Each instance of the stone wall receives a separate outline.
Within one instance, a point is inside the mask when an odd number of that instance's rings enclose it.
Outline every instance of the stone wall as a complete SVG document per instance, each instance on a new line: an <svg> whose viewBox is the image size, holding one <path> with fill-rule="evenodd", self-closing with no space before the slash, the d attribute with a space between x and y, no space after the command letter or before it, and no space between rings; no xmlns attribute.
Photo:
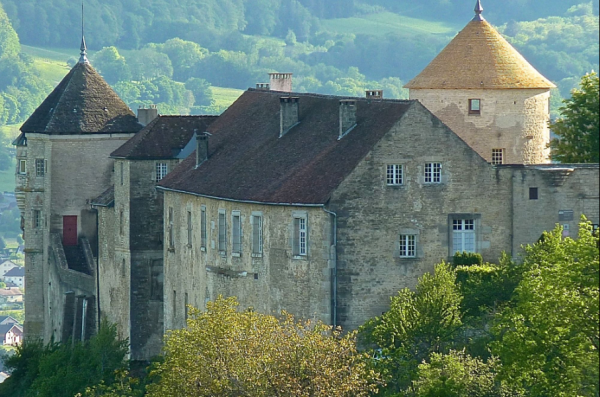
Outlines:
<svg viewBox="0 0 600 397"><path fill-rule="evenodd" d="M548 127L550 94L548 90L523 89L489 90L433 90L411 89L409 98L418 100L446 124L483 157L488 161L492 161L492 149L505 149L504 164L540 164L549 162L549 152L547 147L550 137L550 132ZM469 114L469 99L479 99L481 104L480 114Z"/></svg>
<svg viewBox="0 0 600 397"><path fill-rule="evenodd" d="M434 265L453 256L452 239L453 219L472 219L475 225L476 249L489 261L496 261L502 251L510 248L510 178L504 178L490 165L420 104L416 103L374 148L333 194L328 208L337 213L338 244L338 323L346 329L355 329L368 319L388 310L390 298L403 288L414 288L420 276L433 270ZM441 183L433 184L424 182L424 165L430 162L442 163ZM414 258L401 257L399 242L400 235L413 235L416 239L416 254ZM387 165L402 165L404 180L401 186L388 186L386 178Z"/></svg>
<svg viewBox="0 0 600 397"><path fill-rule="evenodd" d="M320 208L308 207L274 206L233 202L199 197L166 191L165 196L165 272L164 297L165 329L182 328L185 324L185 303L204 309L207 301L213 300L220 296L237 296L243 309L250 307L262 313L277 314L285 310L301 318L315 318L329 323L331 319L331 273L334 263L330 258L332 239L332 217ZM306 216L308 228L308 251L306 257L294 257L292 249L293 216ZM252 229L251 216L261 214L263 218L263 255L252 254ZM232 211L239 211L242 231L242 245L239 255L232 252ZM221 254L218 245L218 210L225 211L227 224L227 249ZM205 250L201 249L200 220L202 206L206 206L207 222L207 242ZM169 211L173 211L173 245L169 244ZM191 244L188 244L187 211L192 215Z"/></svg>

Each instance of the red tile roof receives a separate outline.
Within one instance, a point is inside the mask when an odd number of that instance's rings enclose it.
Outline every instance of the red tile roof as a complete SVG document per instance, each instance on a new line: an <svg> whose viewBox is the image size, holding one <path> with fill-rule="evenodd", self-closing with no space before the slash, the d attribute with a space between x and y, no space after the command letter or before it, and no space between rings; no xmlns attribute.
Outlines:
<svg viewBox="0 0 600 397"><path fill-rule="evenodd" d="M317 205L325 204L334 190L415 102L409 101L383 100L373 101L361 98L357 99L357 126L339 141L339 114L340 100L345 98L312 94L291 94L299 98L300 122L280 139L280 99L284 94L279 92L248 90L224 113L209 128L209 159L196 169L195 155L190 156L161 181L159 189L173 190L199 195L233 200L279 204L294 204Z"/></svg>

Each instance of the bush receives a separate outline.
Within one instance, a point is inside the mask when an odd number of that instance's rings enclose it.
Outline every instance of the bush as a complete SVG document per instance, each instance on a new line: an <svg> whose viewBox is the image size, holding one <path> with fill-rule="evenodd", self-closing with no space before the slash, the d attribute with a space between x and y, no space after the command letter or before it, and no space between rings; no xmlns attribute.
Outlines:
<svg viewBox="0 0 600 397"><path fill-rule="evenodd" d="M459 252L455 252L453 259L453 263L454 267L460 266L483 265L483 258L480 253Z"/></svg>

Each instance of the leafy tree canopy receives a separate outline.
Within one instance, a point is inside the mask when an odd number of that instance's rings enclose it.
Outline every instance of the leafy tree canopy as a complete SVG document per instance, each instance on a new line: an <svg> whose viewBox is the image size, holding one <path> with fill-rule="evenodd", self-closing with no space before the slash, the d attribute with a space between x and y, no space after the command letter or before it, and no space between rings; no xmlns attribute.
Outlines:
<svg viewBox="0 0 600 397"><path fill-rule="evenodd" d="M571 98L563 101L564 106L559 109L563 116L549 126L558 138L552 140L550 144L552 159L563 163L600 163L600 141L599 76L593 72L582 77L580 84L580 89L573 89Z"/></svg>

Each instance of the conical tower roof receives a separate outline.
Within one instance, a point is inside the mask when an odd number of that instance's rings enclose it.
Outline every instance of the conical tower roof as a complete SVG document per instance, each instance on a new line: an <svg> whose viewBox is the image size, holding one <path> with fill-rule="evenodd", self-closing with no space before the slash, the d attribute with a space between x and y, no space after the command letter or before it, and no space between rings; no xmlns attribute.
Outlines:
<svg viewBox="0 0 600 397"><path fill-rule="evenodd" d="M543 76L486 21L481 16L481 10L476 9L476 16L442 51L422 72L407 84L404 88L415 89L548 89L556 86Z"/></svg>
<svg viewBox="0 0 600 397"><path fill-rule="evenodd" d="M137 132L143 127L138 123L134 114L107 83L93 68L87 61L79 62L73 68L23 125L20 130L26 133L42 133L55 135L123 133Z"/></svg>

